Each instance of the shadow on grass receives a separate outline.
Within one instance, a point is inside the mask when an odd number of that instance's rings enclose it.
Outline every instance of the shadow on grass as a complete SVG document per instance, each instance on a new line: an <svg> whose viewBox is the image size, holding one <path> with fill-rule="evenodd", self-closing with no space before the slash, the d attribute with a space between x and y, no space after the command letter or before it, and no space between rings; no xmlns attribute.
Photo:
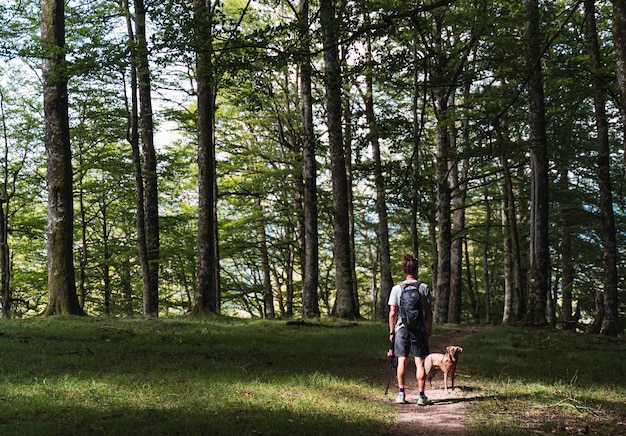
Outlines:
<svg viewBox="0 0 626 436"><path fill-rule="evenodd" d="M349 420L331 416L313 413L309 414L270 410L259 406L252 407L247 410L228 410L208 404L204 413L192 413L182 410L164 410L148 405L143 410L131 409L117 409L96 411L92 408L72 404L55 411L59 416L35 415L29 418L9 419L4 411L0 425L0 433L4 436L101 435L113 436L144 435L156 436L161 435L250 435L258 434L269 435L311 435L346 434L379 435L386 432L380 422L370 422L362 420ZM26 411L21 410L20 417Z"/></svg>

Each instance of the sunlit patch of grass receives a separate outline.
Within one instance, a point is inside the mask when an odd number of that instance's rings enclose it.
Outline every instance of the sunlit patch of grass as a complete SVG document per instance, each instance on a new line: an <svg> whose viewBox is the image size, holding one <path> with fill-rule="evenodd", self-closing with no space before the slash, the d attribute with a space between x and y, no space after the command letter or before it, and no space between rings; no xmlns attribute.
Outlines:
<svg viewBox="0 0 626 436"><path fill-rule="evenodd" d="M392 419L393 407L383 402L375 402L370 399L382 395L383 369L356 363L384 355L385 327L374 323L345 324L336 322L327 327L291 327L282 322L201 319L123 320L57 318L20 321L0 321L0 366L3 370L0 388L0 435L104 434L108 435L267 434L385 434Z"/></svg>
<svg viewBox="0 0 626 436"><path fill-rule="evenodd" d="M463 356L464 369L480 380L480 388L484 401L477 402L474 411L470 416L472 429L479 434L527 434L531 433L560 434L625 434L624 423L626 416L626 370L621 364L626 348L626 342L615 339L600 338L595 336L549 330L506 327L499 327L468 340L465 344Z"/></svg>

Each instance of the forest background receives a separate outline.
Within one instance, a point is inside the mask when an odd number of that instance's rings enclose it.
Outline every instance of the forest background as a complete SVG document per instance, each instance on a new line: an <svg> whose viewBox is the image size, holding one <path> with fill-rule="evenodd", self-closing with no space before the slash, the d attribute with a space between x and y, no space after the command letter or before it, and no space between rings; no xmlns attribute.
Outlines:
<svg viewBox="0 0 626 436"><path fill-rule="evenodd" d="M402 254L413 253L421 263L420 277L433 289L435 322L531 322L617 335L622 329L624 265L626 70L626 1L537 1L445 0L422 3L386 1L203 1L153 0L118 1L2 0L0 7L0 110L3 158L0 173L0 259L3 317L41 314L148 315L221 313L226 315L276 318L333 316L385 320L391 285L402 278Z"/></svg>

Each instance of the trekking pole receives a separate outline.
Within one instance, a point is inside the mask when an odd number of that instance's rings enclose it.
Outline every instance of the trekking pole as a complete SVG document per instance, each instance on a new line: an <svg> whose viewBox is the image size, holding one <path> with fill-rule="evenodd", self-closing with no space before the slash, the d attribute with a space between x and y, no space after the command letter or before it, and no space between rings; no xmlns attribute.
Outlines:
<svg viewBox="0 0 626 436"><path fill-rule="evenodd" d="M390 375L389 376L387 385L385 391L385 396L387 395L390 387L391 381L394 376L396 372L396 358L394 352L394 342L392 342L390 347L387 353L387 356L390 357L391 369Z"/></svg>

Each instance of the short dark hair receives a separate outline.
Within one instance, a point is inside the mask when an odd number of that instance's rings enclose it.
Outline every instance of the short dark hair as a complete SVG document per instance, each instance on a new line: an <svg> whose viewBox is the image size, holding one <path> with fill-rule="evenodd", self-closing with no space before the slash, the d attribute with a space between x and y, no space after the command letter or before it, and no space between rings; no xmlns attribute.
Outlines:
<svg viewBox="0 0 626 436"><path fill-rule="evenodd" d="M418 271L418 262L416 258L411 254L404 254L403 270L406 275L412 275L416 278Z"/></svg>

